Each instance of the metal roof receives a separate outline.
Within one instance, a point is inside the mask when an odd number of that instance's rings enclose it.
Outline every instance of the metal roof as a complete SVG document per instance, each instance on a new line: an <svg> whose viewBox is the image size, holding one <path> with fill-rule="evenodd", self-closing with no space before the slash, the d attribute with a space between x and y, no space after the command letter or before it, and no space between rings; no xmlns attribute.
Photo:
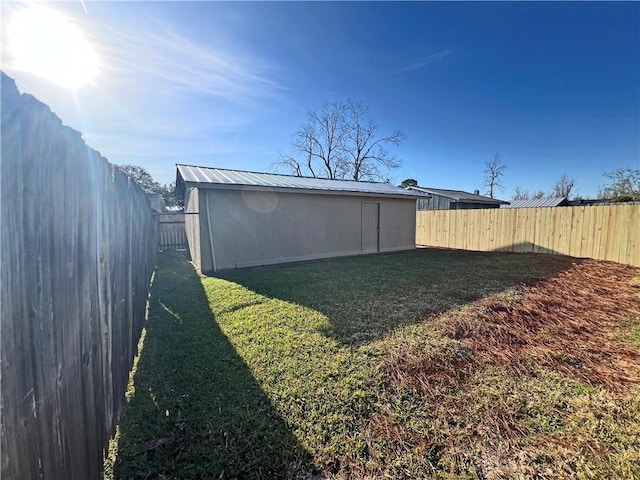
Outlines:
<svg viewBox="0 0 640 480"><path fill-rule="evenodd" d="M551 207L561 206L568 203L566 197L552 197L550 198L528 199L512 200L509 205L501 205L500 209L501 208L528 208Z"/></svg>
<svg viewBox="0 0 640 480"><path fill-rule="evenodd" d="M506 204L507 202L500 200L459 190L442 189L427 187L422 187L419 186L415 187L407 187L410 189L425 193L438 195L450 198L456 201L463 202L490 204Z"/></svg>
<svg viewBox="0 0 640 480"><path fill-rule="evenodd" d="M329 192L340 192L344 194L356 194L381 195L414 198L427 196L419 192L414 192L390 184L384 183L338 180L294 176L270 173L264 173L177 164L178 175L177 184L181 182L196 184L203 186L222 186L230 188L237 187L267 187L281 189L307 190Z"/></svg>

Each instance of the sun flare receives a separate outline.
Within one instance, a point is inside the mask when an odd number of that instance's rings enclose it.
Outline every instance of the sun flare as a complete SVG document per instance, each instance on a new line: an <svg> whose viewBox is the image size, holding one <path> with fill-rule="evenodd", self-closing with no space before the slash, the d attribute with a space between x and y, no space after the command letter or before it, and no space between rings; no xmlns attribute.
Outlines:
<svg viewBox="0 0 640 480"><path fill-rule="evenodd" d="M32 7L15 13L9 28L10 50L14 57L16 68L47 79L57 84L73 89L92 83L98 72L98 61L93 47L78 28L72 24L70 20L62 15L52 10L41 7Z"/></svg>

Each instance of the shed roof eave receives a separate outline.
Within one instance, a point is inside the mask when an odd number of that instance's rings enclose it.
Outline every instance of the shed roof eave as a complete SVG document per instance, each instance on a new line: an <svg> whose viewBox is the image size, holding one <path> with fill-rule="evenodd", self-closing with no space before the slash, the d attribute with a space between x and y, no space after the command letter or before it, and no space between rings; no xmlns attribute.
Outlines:
<svg viewBox="0 0 640 480"><path fill-rule="evenodd" d="M221 169L213 167L200 167L177 164L177 169L179 173L178 182L192 182L203 188L220 188L231 185L237 188L250 187L273 188L283 192L295 190L300 191L325 192L345 192L345 194L364 194L383 197L414 198L426 196L423 192L408 191L400 187L385 183L323 178L303 177L270 173L262 173L238 170Z"/></svg>
<svg viewBox="0 0 640 480"><path fill-rule="evenodd" d="M431 198L426 195L415 195L405 194L401 195L390 193L371 192L336 190L307 189L303 188L287 187L276 187L249 185L225 184L216 184L184 181L185 188L194 187L209 190L251 191L290 193L326 195L343 196L356 196L363 197L392 198L410 200L415 200L423 198Z"/></svg>

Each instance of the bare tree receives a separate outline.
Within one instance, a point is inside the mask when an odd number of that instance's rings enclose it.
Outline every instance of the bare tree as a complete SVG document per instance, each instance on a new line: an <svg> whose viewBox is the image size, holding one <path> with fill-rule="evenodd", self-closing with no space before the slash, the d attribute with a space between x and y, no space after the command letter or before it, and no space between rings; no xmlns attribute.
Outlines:
<svg viewBox="0 0 640 480"><path fill-rule="evenodd" d="M530 199L531 195L528 190L524 189L519 186L516 186L512 198L512 200L523 200Z"/></svg>
<svg viewBox="0 0 640 480"><path fill-rule="evenodd" d="M486 162L485 177L485 181L484 185L487 189L486 194L491 198L495 198L494 195L496 190L504 190L504 187L502 183L502 178L506 167L501 160L500 155L496 153L491 161Z"/></svg>
<svg viewBox="0 0 640 480"><path fill-rule="evenodd" d="M300 177L304 176L304 165L300 163L298 159L295 158L280 151L279 154L281 159L273 165L277 166L281 166L285 167L289 170L296 176ZM312 169L311 165L309 165L308 169Z"/></svg>
<svg viewBox="0 0 640 480"><path fill-rule="evenodd" d="M604 172L604 176L610 179L613 182L608 185L601 187L598 193L598 197L602 199L609 199L618 200L625 199L625 201L640 201L640 169L622 168L608 172Z"/></svg>
<svg viewBox="0 0 640 480"><path fill-rule="evenodd" d="M318 176L332 179L344 177L344 157L341 151L344 133L344 119L346 108L343 103L325 103L319 111L307 111L307 122L295 133L292 143L293 149L298 153L298 157L281 155L281 161L277 164L288 167L296 175L301 176L305 173L314 177Z"/></svg>
<svg viewBox="0 0 640 480"><path fill-rule="evenodd" d="M536 200L548 197L550 195L548 195L543 191L541 189L530 194L529 195L528 199L531 199Z"/></svg>
<svg viewBox="0 0 640 480"><path fill-rule="evenodd" d="M385 178L380 169L389 170L399 168L399 163L395 158L384 146L391 144L397 147L404 138L403 132L396 130L389 135L384 137L376 138L376 133L378 126L374 124L368 113L368 107L361 102L349 100L345 103L347 112L342 148L348 159L347 167L353 180L378 180Z"/></svg>
<svg viewBox="0 0 640 480"><path fill-rule="evenodd" d="M291 155L280 154L281 160L275 163L275 167L283 167L298 176L307 175L314 177L337 179L370 180L382 181L387 178L384 172L398 167L399 163L391 153L385 148L389 145L398 146L405 137L399 129L384 137L377 137L378 127L369 116L368 108L360 102L350 100L343 102L325 103L319 111L308 111L307 121L293 136L292 146L295 153Z"/></svg>
<svg viewBox="0 0 640 480"><path fill-rule="evenodd" d="M557 197L563 197L568 198L575 185L575 182L573 178L569 178L565 173L556 181L552 191L552 196Z"/></svg>
<svg viewBox="0 0 640 480"><path fill-rule="evenodd" d="M549 196L543 191L542 190L538 190L531 195L531 199L541 199Z"/></svg>

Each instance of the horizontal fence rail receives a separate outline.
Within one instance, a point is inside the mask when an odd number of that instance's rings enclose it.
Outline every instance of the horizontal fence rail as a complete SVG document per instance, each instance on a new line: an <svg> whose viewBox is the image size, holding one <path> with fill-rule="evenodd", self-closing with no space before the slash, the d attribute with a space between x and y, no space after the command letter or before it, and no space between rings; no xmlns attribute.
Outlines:
<svg viewBox="0 0 640 480"><path fill-rule="evenodd" d="M144 318L156 249L153 222L149 202L141 189L84 143L80 133L64 126L48 107L29 95L20 95L13 80L2 74L1 103L2 124L1 139L1 295L0 300L1 322L1 479L99 479L102 475L104 452L117 422Z"/></svg>
<svg viewBox="0 0 640 480"><path fill-rule="evenodd" d="M416 226L416 243L420 245L482 251L524 252L557 254L613 261L640 267L640 203L584 206L507 209L417 211Z"/></svg>

